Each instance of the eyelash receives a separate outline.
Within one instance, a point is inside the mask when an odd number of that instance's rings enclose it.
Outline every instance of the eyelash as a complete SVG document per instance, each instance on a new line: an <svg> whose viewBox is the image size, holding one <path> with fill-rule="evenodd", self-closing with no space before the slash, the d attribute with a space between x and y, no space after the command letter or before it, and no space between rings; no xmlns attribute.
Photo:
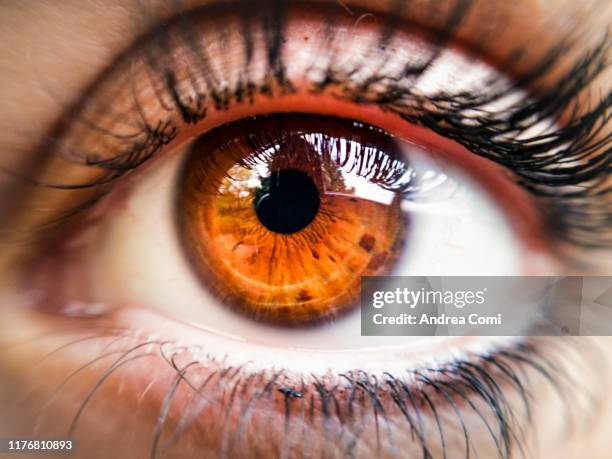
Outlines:
<svg viewBox="0 0 612 459"><path fill-rule="evenodd" d="M563 424L569 434L579 421L587 425L599 415L598 388L591 383L603 377L600 368L591 366L599 351L592 342L576 338L558 340L531 338L485 354L466 354L449 363L407 371L402 375L385 374L379 377L360 370L337 375L329 381L312 376L309 381L299 381L282 371L254 372L242 367L231 367L207 355L203 350L168 341L158 341L131 334L111 325L96 328L105 332L101 335L72 339L58 350L89 340L110 340L103 353L68 376L54 393L60 390L83 370L107 356L118 355L84 395L70 423L67 435L74 436L80 419L98 389L117 370L144 357L160 357L171 371L152 437L151 458L159 457L185 434L197 417L200 397L209 402L222 398L225 404L229 395L231 402L223 408L223 415L233 419L232 409L238 418L233 429L225 429L221 443L228 458L241 441L250 442L239 433L242 426L260 415L270 423L278 413L285 419L272 425L284 425L283 443L279 448L301 449L305 456L308 441L294 437L296 425L323 429L327 447L341 448L340 457L354 457L360 446L360 436L370 422L374 422L378 444L390 445L392 457L399 457L393 438L391 419L399 415L412 439L418 446L424 459L448 456L450 432L456 432L463 443L458 445L467 459L477 452L473 439L474 429L484 430L500 458L506 459L516 452L526 456L527 440L534 410L539 400L534 395L553 392L561 403ZM161 442L166 423L172 414L188 420L186 425L179 421L168 442ZM192 395L190 402L173 413L173 402L181 389ZM581 364L579 381L564 369L567 364L575 366ZM253 453L264 444L258 436L257 443L247 445ZM296 434L321 436L321 432L307 433L303 430ZM451 457L458 457L461 453L453 448ZM517 408L511 401L515 395L519 403ZM389 442L380 442L387 434ZM589 380L589 388L581 382ZM332 458L334 451L326 449Z"/></svg>
<svg viewBox="0 0 612 459"><path fill-rule="evenodd" d="M565 42L549 52L539 65L518 78L513 85L497 88L494 84L475 93L448 94L442 93L429 97L411 93L412 85L401 81L402 75L373 75L360 82L350 81L350 75L358 73L358 67L348 71L337 70L330 62L322 80L313 84L312 93L332 88L338 90L342 97L358 104L375 104L409 122L420 125L458 142L474 153L503 165L514 173L519 184L540 199L542 213L551 234L557 239L582 247L607 247L611 244L609 206L605 196L612 190L605 184L610 171L612 133L595 140L607 125L612 94L603 95L594 108L579 116L580 103L577 98L606 67L608 50L612 37L608 36L560 77L553 89L534 91L537 97L520 96L519 101L498 111L487 109L493 104L521 94L522 88L535 87L540 80L557 66L559 58L571 48ZM240 79L234 88L225 87L223 91L215 90L217 83L192 81L195 98L185 95L178 86L168 45L176 34L188 44L195 67L210 68L207 55L189 39L195 33L192 22L213 9L215 5L179 15L179 19L165 24L144 37L109 67L109 71L129 61L135 52L146 54L151 81L163 82L163 90L159 84L151 83L162 106L170 112L178 112L187 125L205 118L210 103L218 109L228 110L233 102L252 98L254 93L273 95L295 91L288 78L281 50L284 29L289 7L283 3L265 2L259 18L266 32L267 68L262 84ZM162 118L154 125L148 124L143 115L133 114L140 117L141 132L131 136L105 132L109 136L126 143L126 148L108 159L86 152L70 152L70 156L104 172L100 179L82 184L37 184L61 189L105 188L127 173L140 167L175 139L180 129L172 120ZM416 68L406 64L401 72L416 81L437 58L468 10L469 2L459 3L449 16L447 27L439 31L433 41L441 47L430 61ZM564 113L572 113L564 125L535 135L528 135L529 128L546 119L557 119ZM249 75L250 56L253 52L253 27L244 22L242 41L247 55L242 73ZM381 31L378 47L383 48L391 41L397 22L390 16ZM88 97L96 88L95 82L69 113L78 114ZM235 15L246 14L249 2L238 2L230 7ZM103 128L84 120L78 120L103 133ZM63 138L61 126L51 138ZM64 128L71 123L64 119L60 124ZM170 107L165 99L171 100L175 107Z"/></svg>

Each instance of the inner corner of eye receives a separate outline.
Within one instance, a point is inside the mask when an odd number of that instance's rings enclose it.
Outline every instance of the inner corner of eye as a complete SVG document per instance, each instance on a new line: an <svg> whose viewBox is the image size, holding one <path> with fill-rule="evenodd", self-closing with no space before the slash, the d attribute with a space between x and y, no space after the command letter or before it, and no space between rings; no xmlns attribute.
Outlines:
<svg viewBox="0 0 612 459"><path fill-rule="evenodd" d="M338 317L354 310L359 303L361 276L421 274L433 267L426 264L440 257L450 259L451 270L459 269L466 256L475 256L480 263L503 263L512 247L508 246L502 224L493 219L488 228L475 228L486 238L495 236L493 254L469 253L477 245L469 241L462 252L451 246L464 243L461 238L475 225L465 216L437 217L417 209L449 191L448 176L407 151L403 143L384 131L364 123L336 117L299 114L276 114L263 117L245 119L216 128L194 141L183 165L175 210L182 244L192 267L207 291L221 304L256 320L281 324L310 324ZM462 202L468 212L486 214L490 209L469 200ZM445 234L454 228L458 234Z"/></svg>

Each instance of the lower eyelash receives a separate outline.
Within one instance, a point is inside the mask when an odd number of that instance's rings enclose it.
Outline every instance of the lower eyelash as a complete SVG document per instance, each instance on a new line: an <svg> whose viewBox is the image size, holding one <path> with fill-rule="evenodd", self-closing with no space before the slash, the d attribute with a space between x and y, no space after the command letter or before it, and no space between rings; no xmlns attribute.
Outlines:
<svg viewBox="0 0 612 459"><path fill-rule="evenodd" d="M586 338L526 338L487 354L464 356L446 364L409 371L402 375L388 373L376 375L360 370L332 376L305 375L298 378L281 370L251 373L246 367L228 367L219 359L210 358L197 349L166 341L145 339L109 327L101 336L91 335L71 341L57 349L62 350L86 340L99 339L107 343L100 351L100 355L73 372L54 393L65 390L64 385L87 367L110 355L118 356L84 395L68 431L78 439L78 422L101 387L118 369L136 365L144 357L161 358L171 371L159 404L159 412L151 438L151 458L164 457L201 418L209 416L207 409L223 416L223 433L216 446L220 457L232 457L244 448L254 454L269 455L270 440L276 442L278 457L317 455L316 447L329 453L329 457L360 457L363 451L403 458L407 452L398 445L410 437L411 448L417 448L424 459L478 456L480 448L490 443L497 456L505 459L518 452L526 456L530 447L539 403L554 393L564 408L559 428L577 431L597 419L600 393L593 381L601 380L605 369L598 367L597 348ZM376 433L377 445L363 444L366 433ZM187 397L189 402L176 406L176 399ZM248 436L245 431L247 427L260 429ZM321 446L312 443L315 438L325 441ZM263 430L262 424L269 425L272 432ZM146 368L152 368L148 359Z"/></svg>

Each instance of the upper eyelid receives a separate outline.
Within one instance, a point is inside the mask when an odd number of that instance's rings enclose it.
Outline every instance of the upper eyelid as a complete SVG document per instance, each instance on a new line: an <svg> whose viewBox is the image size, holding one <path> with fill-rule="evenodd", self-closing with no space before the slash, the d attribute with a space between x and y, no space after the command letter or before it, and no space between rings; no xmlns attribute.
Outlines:
<svg viewBox="0 0 612 459"><path fill-rule="evenodd" d="M204 2L204 5L191 11L175 11L171 18L159 23L134 41L128 48L119 53L105 69L101 72L81 95L77 98L77 102L68 110L69 114L79 112L82 105L92 93L99 89L97 83L103 81L112 74L115 68L129 60L132 53L141 51L151 43L163 47L164 34L172 27L176 27L177 23L187 24L188 28L191 24L192 16L196 16L203 11L213 13L218 8L224 9L232 5L248 4L248 1L235 1ZM464 1L458 0L456 5L465 5L450 10L450 15L456 17L443 20L444 27L451 26L448 30L451 36L446 36L446 29L441 28L438 32L444 36L441 46L446 42L452 42L456 39L452 37L453 29L452 21L459 23L470 17L472 3L478 3L471 0ZM385 39L381 36L395 33L389 27L393 27L396 22L389 19L389 25L384 19L380 29L380 44ZM330 0L305 0L292 2L283 2L287 4L313 4L317 3L326 4L336 3ZM512 56L520 55L523 62L527 61L522 55L528 49L524 48L515 48ZM349 6L356 1L342 1L342 6L355 15L358 10L349 10ZM568 52L573 49L569 46L561 46L557 49L558 54L561 50ZM400 1L392 1L387 4L391 10L396 7L392 5L403 3ZM66 124L68 120L64 118L53 131L61 130L61 124ZM479 58L487 60L494 58L485 54L479 54ZM511 67L504 64L504 71L512 71ZM557 61L563 56L557 55L553 58ZM274 4L274 1L270 1L265 4ZM475 50L479 47L473 44ZM426 28L432 26L425 24ZM97 128L92 124L92 129ZM403 11L399 7L397 11ZM473 46L467 43L468 47Z"/></svg>
<svg viewBox="0 0 612 459"><path fill-rule="evenodd" d="M117 47L117 43L133 42L125 49L117 48L117 57L111 59L104 69L98 73L94 80L102 80L123 57L138 47L143 42L172 22L178 20L182 20L180 16L188 16L192 13L216 3L227 6L241 1L217 1L195 0L182 4L178 2L170 6L146 1L129 4L120 8L108 8L111 13L116 10L119 15L117 22L121 25L118 30L111 30L108 36L102 35L95 39L102 44L109 42L111 49ZM375 7L382 12L401 12L407 22L412 21L416 24L420 23L425 28L430 27L435 29L431 6L442 3L434 0L429 0L420 8L412 10L399 5L405 2L398 0L392 0L388 2L361 2L354 0L344 0L340 4L354 15L358 11L355 6L359 3L374 3L370 7ZM482 19L489 15L506 19L513 16L512 9L509 2L496 2L495 8L481 8L478 1L468 0L466 4L476 4L476 8L470 5L470 25L463 34L468 45L470 41L469 34L480 35L479 28L473 26L482 23ZM320 3L329 4L337 3L333 0L303 0L299 3L312 4ZM76 100L84 100L89 92L88 88L93 88L96 84L88 84ZM422 14L418 19L409 17L413 12L430 11L426 14ZM547 36L555 36L554 28L548 28L546 32ZM69 78L78 78L79 71L65 75ZM66 111L71 112L77 111L75 106L68 106ZM117 40L113 35L117 35L119 29L122 33L121 40ZM37 145L33 145L29 155L34 156ZM577 15L577 10L571 13L577 17L581 21L581 16ZM108 21L107 16L102 16L102 21ZM459 3L459 1L444 2L450 4ZM496 26L496 33L500 33L500 28ZM55 99L59 91L51 95ZM78 16L73 16L74 20L79 20ZM495 17L486 18L495 21ZM561 11L554 11L555 15ZM285 3L298 3L286 1ZM113 40L107 39L113 36Z"/></svg>
<svg viewBox="0 0 612 459"><path fill-rule="evenodd" d="M94 77L90 72L110 63L113 54L119 53L130 41L147 34L147 29L155 29L172 17L214 2L207 0L187 0L170 4L146 0L115 4L112 0L108 4L84 15L82 10L70 11L70 3L55 4L52 8L42 4L20 5L9 3L0 5L3 21L0 25L0 44L4 42L4 52L0 46L0 52L7 57L1 76L0 93L2 100L16 106L23 104L21 94L26 95L25 84L31 84L42 87L52 95L36 102L44 105L69 103L65 96L67 86L73 93L77 87ZM470 26L465 33L476 33L479 24L495 25L495 39L491 43L502 41L503 21L517 17L525 17L525 7L531 20L521 22L530 24L539 22L534 19L545 14L540 10L528 11L532 3L496 2L484 2L473 16ZM560 18L571 17L574 24L583 25L583 29L595 32L605 30L603 26L598 27L584 19L596 19L595 15L585 16L584 11L590 11L594 6L587 2L556 2L546 6L546 15ZM395 5L404 1L374 2L355 0L343 0L341 4L353 9L359 2L369 8L391 11L400 10ZM48 57L55 54L57 62L61 61L66 74L59 74L54 69L49 77L46 72L49 62ZM37 65L15 70L12 64L15 56L26 56ZM23 113L15 113L14 118L24 124L29 120L25 117L40 117L39 113L24 109ZM415 8L416 12L431 10L428 5L454 2L439 2L429 0ZM552 21L544 31L545 37L555 37L556 21ZM80 35L81 39L75 41L72 35L68 50L65 41L68 33ZM416 13L408 8L404 8L401 13L408 16ZM87 56L86 67L78 61L82 55ZM95 20L96 28L84 27L91 20ZM542 43L540 39L523 31L520 35L532 37ZM422 13L422 22L427 22L428 14ZM46 115L42 119L43 123L52 122ZM327 3L336 3L335 0L318 0ZM569 5L574 9L563 14ZM561 3L564 8L553 8ZM305 0L306 4L318 2ZM599 19L605 22L605 14ZM23 148L19 147L23 158ZM19 146L24 142L16 141Z"/></svg>
<svg viewBox="0 0 612 459"><path fill-rule="evenodd" d="M117 69L117 64L130 58L134 49L138 50L150 43L160 47L159 40L163 40L164 34L160 36L156 34L160 31L168 30L171 25L186 19L180 17L173 20L168 23L163 24L145 34L144 38L138 39L133 46L123 53L120 56L115 62L108 67L107 71L98 76L90 88L83 96L79 98L78 102L74 108L68 111L68 114L78 113L79 107L87 102L90 94L94 93L97 88L97 84L106 80L108 76L112 74ZM53 137L58 138L62 137L61 133L56 130ZM63 126L70 126L69 120L63 120ZM198 10L192 14L201 14L201 10ZM167 135L167 133L162 132L163 136ZM539 70L542 72L547 69Z"/></svg>

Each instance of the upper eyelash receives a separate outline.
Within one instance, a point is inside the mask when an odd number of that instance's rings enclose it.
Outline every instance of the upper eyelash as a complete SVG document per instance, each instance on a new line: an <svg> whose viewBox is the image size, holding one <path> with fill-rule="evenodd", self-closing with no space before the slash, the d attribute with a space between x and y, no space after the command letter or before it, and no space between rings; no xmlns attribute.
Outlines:
<svg viewBox="0 0 612 459"><path fill-rule="evenodd" d="M361 81L352 81L350 77L356 70L335 69L331 59L322 80L313 84L312 91L334 88L344 97L361 104L376 104L410 122L424 126L463 145L474 153L499 163L515 172L520 184L542 200L550 232L556 237L584 247L609 247L612 243L612 217L607 200L601 197L612 191L607 183L612 161L612 135L604 132L610 117L611 93L601 96L593 108L579 115L578 97L607 66L611 37L607 34L595 48L584 53L581 59L561 76L551 90L534 91L533 87L556 67L561 56L572 47L567 43L562 43L548 52L542 62L507 86L482 88L479 93L440 94L424 99L411 92L411 87L401 80L407 73L417 80L438 57L436 52L428 62L414 66L406 65L398 76L371 74ZM175 33L187 44L195 67L207 67L209 57L188 38L197 33L192 24L194 18L207 13L220 5L208 5L192 12L183 13L149 33L115 61L78 101L56 129L51 138L61 139L70 119L77 121L81 109L107 74L124 65L138 52L146 54L152 78L164 84L154 84L161 104L170 112L178 112L184 123L194 123L206 116L208 105L227 110L234 101L252 99L253 93L273 94L293 91L293 84L288 79L282 49L284 25L291 6L286 2L271 1L258 4L258 19L266 33L265 43L268 58L266 75L261 82L240 79L235 87L219 90L215 75L210 83L193 83L197 96L189 100L178 85L167 46ZM180 127L162 116L153 126L141 116L141 131L125 141L125 149L109 158L86 152L77 152L84 164L100 169L104 173L98 180L80 184L38 184L63 189L98 187L104 188L153 157L175 138ZM471 1L458 1L433 39L442 51L469 9ZM564 113L571 113L570 118L544 135L521 137L535 124L545 119L556 119ZM534 97L523 97L516 103L497 112L490 110L491 104L504 99L522 89L530 89ZM382 29L378 47L387 44L399 24L390 14ZM249 76L248 67L253 27L245 25L243 39L246 58L244 73ZM239 17L249 11L250 1L237 1L227 6ZM108 136L120 138L118 134L107 132ZM571 169L566 165L575 162Z"/></svg>

